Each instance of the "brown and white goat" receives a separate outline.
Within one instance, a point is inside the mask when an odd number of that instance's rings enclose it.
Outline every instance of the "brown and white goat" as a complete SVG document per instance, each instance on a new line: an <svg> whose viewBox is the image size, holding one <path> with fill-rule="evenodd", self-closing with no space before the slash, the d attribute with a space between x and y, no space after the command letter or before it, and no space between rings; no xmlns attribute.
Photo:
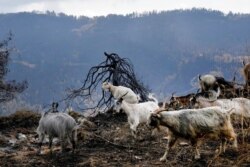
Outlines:
<svg viewBox="0 0 250 167"><path fill-rule="evenodd" d="M192 93L188 94L189 95L181 96L174 96L174 93L172 93L172 97L170 98L169 107L171 107L175 109L178 109L189 108L190 101L190 97L191 98L196 94Z"/></svg>
<svg viewBox="0 0 250 167"><path fill-rule="evenodd" d="M243 138L244 141L244 133L243 128L244 118L250 118L250 100L246 98L241 98L223 99L218 99L210 100L201 96L194 96L191 100L191 105L196 108L202 108L214 106L219 106L225 109L233 108L232 107L236 109L232 112L235 114L241 117L241 126Z"/></svg>
<svg viewBox="0 0 250 167"><path fill-rule="evenodd" d="M250 86L250 63L248 63L246 64L244 60L243 63L243 67L244 65L243 69L243 73L245 80L245 85L246 87Z"/></svg>
<svg viewBox="0 0 250 167"><path fill-rule="evenodd" d="M232 126L230 119L230 111L234 109L225 110L220 107L207 107L209 108L197 109L188 109L173 111L164 111L157 114L156 113L152 113L148 121L148 125L153 127L164 126L169 129L169 138L167 146L164 155L160 159L160 161L165 161L168 153L172 146L174 146L177 140L181 138L191 141L191 143L195 149L195 159L200 159L199 147L204 139L208 138L209 139L220 139L221 143L220 150L220 154L223 148L223 152L225 152L226 146L227 141L234 141L234 147L237 148L237 140L236 135Z"/></svg>

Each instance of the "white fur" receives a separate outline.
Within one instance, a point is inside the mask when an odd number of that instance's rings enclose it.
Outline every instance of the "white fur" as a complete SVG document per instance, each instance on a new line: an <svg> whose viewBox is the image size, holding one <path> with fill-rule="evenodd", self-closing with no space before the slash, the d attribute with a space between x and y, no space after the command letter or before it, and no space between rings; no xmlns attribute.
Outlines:
<svg viewBox="0 0 250 167"><path fill-rule="evenodd" d="M116 102L116 105L114 109L118 112L122 109L123 109L126 114L128 118L128 122L130 126L131 131L133 136L136 137L136 130L139 124L144 123L146 123L150 115L150 113L158 109L159 109L158 103L150 101L136 104L131 104L124 100L120 103L121 102Z"/></svg>
<svg viewBox="0 0 250 167"><path fill-rule="evenodd" d="M215 84L216 80L215 76L214 76L210 74L205 74L207 75L202 75L199 79L199 83L202 91L210 90L209 89L209 87L211 87Z"/></svg>
<svg viewBox="0 0 250 167"><path fill-rule="evenodd" d="M206 138L219 138L223 147L223 151L225 151L225 142L228 140L234 140L234 147L237 148L237 141L235 132L230 121L230 111L234 109L231 109L227 111L219 107L208 107L210 108L196 109L187 109L175 111L164 111L157 114L156 113L152 113L148 121L148 125L157 126L161 125L167 127L169 130L169 139L167 147L165 153L159 161L165 161L169 150L175 143L179 138L183 138L191 141L191 143L195 148L195 160L200 158L199 148L198 148L202 141Z"/></svg>
<svg viewBox="0 0 250 167"><path fill-rule="evenodd" d="M49 136L50 148L51 148L52 141L54 137L59 137L61 141L62 152L64 149L64 141L65 143L67 138L70 139L74 150L75 145L77 141L77 124L75 120L70 116L68 114L62 113L44 113L41 118L39 122L39 125L37 129L37 132L39 136L39 143L40 147L38 151L40 154L42 143L46 134Z"/></svg>
<svg viewBox="0 0 250 167"><path fill-rule="evenodd" d="M197 101L195 105L195 107L201 108L213 106L219 106L225 109L234 108L236 109L232 112L237 115L241 115L245 117L250 117L250 100L245 98L241 98L225 99L218 99L213 101L209 101L208 99L201 97L197 97L196 100Z"/></svg>
<svg viewBox="0 0 250 167"><path fill-rule="evenodd" d="M113 84L106 82L105 81L102 85L102 89L107 90L105 91L110 91L114 98L118 100L122 97L123 99L124 100L128 102L129 103L138 103L139 101L139 95L137 95L129 88L122 86L114 86Z"/></svg>
<svg viewBox="0 0 250 167"><path fill-rule="evenodd" d="M215 76L214 76L210 74L206 74L206 75L201 76L201 80L204 81L209 84L213 84L216 80Z"/></svg>
<svg viewBox="0 0 250 167"><path fill-rule="evenodd" d="M250 118L250 100L245 98L241 98L225 99L218 99L214 101L208 101L208 99L202 97L198 97L197 99L196 97L196 102L195 107L201 108L213 106L219 106L225 109L232 108L232 107L236 109L232 112L235 114L240 116L241 118L241 127L243 138L244 141L244 133L243 128L244 118Z"/></svg>
<svg viewBox="0 0 250 167"><path fill-rule="evenodd" d="M153 93L149 93L148 97L149 101L153 101L154 102L157 104L158 104L158 102L157 98L155 98Z"/></svg>

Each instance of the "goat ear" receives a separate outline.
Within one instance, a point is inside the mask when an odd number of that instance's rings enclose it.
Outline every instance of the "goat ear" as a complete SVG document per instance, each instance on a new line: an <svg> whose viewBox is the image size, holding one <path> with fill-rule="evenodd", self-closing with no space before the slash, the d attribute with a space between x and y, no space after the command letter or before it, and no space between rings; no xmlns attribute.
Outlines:
<svg viewBox="0 0 250 167"><path fill-rule="evenodd" d="M152 113L152 117L155 118L161 118L161 115L156 113Z"/></svg>
<svg viewBox="0 0 250 167"><path fill-rule="evenodd" d="M177 92L173 92L171 97L170 100L171 101L175 100L174 99L174 94Z"/></svg>
<svg viewBox="0 0 250 167"><path fill-rule="evenodd" d="M124 98L120 98L120 100L119 98L117 102L122 103L123 99Z"/></svg>
<svg viewBox="0 0 250 167"><path fill-rule="evenodd" d="M234 72L234 76L232 81L235 82L236 80L236 72Z"/></svg>
<svg viewBox="0 0 250 167"><path fill-rule="evenodd" d="M195 103L196 101L196 96L192 96L194 97L190 98L190 102Z"/></svg>
<svg viewBox="0 0 250 167"><path fill-rule="evenodd" d="M245 67L246 64L244 60L243 59L243 62L242 62Z"/></svg>
<svg viewBox="0 0 250 167"><path fill-rule="evenodd" d="M201 89L199 88L196 93L197 95L199 93Z"/></svg>
<svg viewBox="0 0 250 167"><path fill-rule="evenodd" d="M55 107L58 108L59 104L57 103L55 103Z"/></svg>

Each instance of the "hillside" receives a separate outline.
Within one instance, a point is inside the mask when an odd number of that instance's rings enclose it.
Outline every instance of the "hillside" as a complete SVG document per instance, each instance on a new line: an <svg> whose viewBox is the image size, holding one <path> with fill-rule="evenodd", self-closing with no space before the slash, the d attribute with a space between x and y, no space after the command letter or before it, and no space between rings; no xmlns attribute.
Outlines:
<svg viewBox="0 0 250 167"><path fill-rule="evenodd" d="M35 112L20 111L8 117L0 117L0 144L0 166L76 166L100 167L111 166L146 166L150 167L157 166L183 166L192 167L209 166L213 167L218 166L236 166L247 167L250 163L249 152L250 144L249 146L250 138L245 137L245 143L242 142L238 120L234 121L235 129L238 135L239 150L235 151L229 143L226 152L218 156L215 152L219 145L219 141L215 140L210 140L204 143L201 147L201 160L194 160L192 149L193 147L189 144L178 143L176 147L169 152L168 163L160 162L159 159L163 154L167 143L166 133L163 129L151 138L149 129L145 126L139 126L139 137L135 140L131 135L125 114L115 114L111 112L100 114L95 117L87 118L97 126L91 128L86 126L80 127L78 134L78 143L77 148L74 154L70 151L72 146L68 145L67 152L63 153L60 152L60 145L57 139L53 143L53 151L51 155L46 141L42 148L43 152L41 155L37 155L38 143L38 139L35 131L37 127L40 115Z"/></svg>
<svg viewBox="0 0 250 167"><path fill-rule="evenodd" d="M114 52L123 57L129 58L134 65L135 70L139 78L143 80L158 96L165 97L174 92L178 94L184 94L188 91L193 91L192 83L197 75L214 71L220 72L226 79L231 80L235 71L237 72L237 80L241 83L241 77L239 70L243 56L250 56L248 51L250 36L249 32L250 26L250 15L236 14L230 13L226 15L218 11L213 11L202 9L194 9L190 10L180 10L156 13L132 14L124 16L118 15L109 15L106 17L97 17L93 18L68 16L64 14L57 14L50 12L45 14L29 13L0 14L0 39L3 39L10 30L14 35L13 45L17 50L13 56L8 77L20 80L28 79L29 87L23 95L27 101L33 104L47 104L54 100L62 99L65 89L69 87L79 87L84 79L86 73L91 66L95 65L104 60L103 52Z"/></svg>

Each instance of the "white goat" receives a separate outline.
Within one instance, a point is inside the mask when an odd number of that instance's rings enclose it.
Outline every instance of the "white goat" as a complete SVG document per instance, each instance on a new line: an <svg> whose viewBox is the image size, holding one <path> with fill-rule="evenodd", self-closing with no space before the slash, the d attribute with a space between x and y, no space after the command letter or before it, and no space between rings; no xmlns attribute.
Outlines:
<svg viewBox="0 0 250 167"><path fill-rule="evenodd" d="M202 108L214 106L219 106L226 109L233 108L235 108L236 109L232 112L237 115L241 115L245 117L250 117L250 100L246 98L241 98L223 99L218 99L210 100L201 96L197 97L193 97L191 100L192 103L195 108Z"/></svg>
<svg viewBox="0 0 250 167"><path fill-rule="evenodd" d="M139 101L139 96L134 93L131 89L123 86L115 86L112 84L108 82L104 82L102 85L102 89L106 91L110 91L114 98L118 100L122 97L123 99L124 100L129 103L138 103Z"/></svg>
<svg viewBox="0 0 250 167"><path fill-rule="evenodd" d="M122 108L126 114L128 118L128 122L130 126L131 131L133 136L136 138L136 130L139 124L144 123L146 123L150 115L150 113L158 109L159 109L158 102L159 101L154 102L152 101L144 102L136 104L132 104L127 102L127 101L120 99L121 100L117 101L114 109L116 112L119 112Z"/></svg>
<svg viewBox="0 0 250 167"><path fill-rule="evenodd" d="M165 161L169 150L176 143L177 139L182 138L191 141L191 143L195 148L195 159L200 159L199 147L204 139L208 138L213 139L221 139L222 148L220 145L220 149L219 153L221 153L221 149L225 150L226 141L229 140L234 142L234 147L237 148L237 140L236 135L232 126L230 119L230 113L231 109L227 111L222 109L221 107L208 107L210 108L196 109L186 109L175 111L165 111L158 113L152 113L148 121L148 125L153 127L164 126L168 128L170 133L169 134L169 138L165 153L161 158L160 161Z"/></svg>
<svg viewBox="0 0 250 167"><path fill-rule="evenodd" d="M57 112L59 113L44 113L41 118L39 122L39 125L37 129L37 132L39 136L39 148L38 153L41 153L41 148L44 138L46 134L49 136L49 147L52 153L51 146L52 148L52 141L54 137L59 137L61 144L62 151L64 151L65 147L65 141L67 138L70 139L71 145L72 143L73 151L74 151L76 145L77 139L77 129L78 127L76 122L72 117L67 114Z"/></svg>

